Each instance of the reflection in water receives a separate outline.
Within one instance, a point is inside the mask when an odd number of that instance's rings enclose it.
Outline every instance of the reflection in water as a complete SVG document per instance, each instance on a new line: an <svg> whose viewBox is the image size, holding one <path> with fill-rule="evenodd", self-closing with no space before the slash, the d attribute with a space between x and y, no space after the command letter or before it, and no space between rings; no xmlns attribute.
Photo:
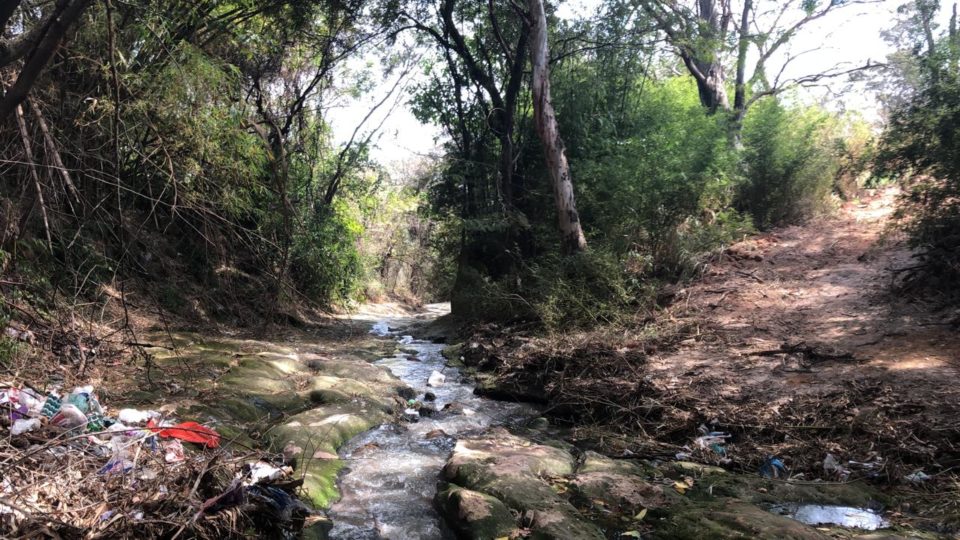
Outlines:
<svg viewBox="0 0 960 540"><path fill-rule="evenodd" d="M452 450L457 436L475 433L493 426L529 419L536 411L528 405L487 400L474 395L472 387L462 382L459 370L445 366L445 359L439 354L444 346L416 340L409 336L400 336L397 341L418 352L414 357L404 352L376 363L386 367L417 392L416 400L439 411L429 416L413 417L417 422L383 426L362 434L348 442L341 452L348 465L340 480L342 499L331 507L329 514L335 525L330 538L345 540L371 540L383 538L397 540L428 540L454 538L432 503L440 472ZM445 375L445 383L430 388L426 383L435 369ZM381 335L391 335L388 322L382 321L374 325L372 332ZM428 392L436 397L432 403L424 398ZM448 404L458 404L445 411L441 410Z"/></svg>
<svg viewBox="0 0 960 540"><path fill-rule="evenodd" d="M844 527L871 530L875 530L888 527L889 523L879 515L871 510L851 507L804 504L783 504L774 506L770 510L774 513L788 517L809 525L836 525Z"/></svg>

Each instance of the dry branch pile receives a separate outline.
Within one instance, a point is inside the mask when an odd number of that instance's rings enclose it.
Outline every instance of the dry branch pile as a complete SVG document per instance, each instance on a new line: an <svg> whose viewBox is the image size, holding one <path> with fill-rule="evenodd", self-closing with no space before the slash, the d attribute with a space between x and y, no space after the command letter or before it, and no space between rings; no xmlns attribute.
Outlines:
<svg viewBox="0 0 960 540"><path fill-rule="evenodd" d="M477 330L462 351L467 365L495 373L497 385L543 389L549 406L547 414L574 427L574 439L608 453L667 459L688 459L755 473L770 455L784 459L792 475L827 480L842 479L823 468L827 452L841 460L845 479L863 477L902 485L911 473L922 470L934 477L960 466L960 403L949 400L918 402L880 380L862 379L844 381L837 388L818 393L765 393L764 389L752 389L730 376L707 369L671 378L648 368L654 355L673 349L688 333L682 327L640 339L606 332L535 339L490 327ZM843 353L804 345L784 344L784 351L800 350L810 362L847 360ZM730 434L722 448L696 444L699 435L715 431Z"/></svg>

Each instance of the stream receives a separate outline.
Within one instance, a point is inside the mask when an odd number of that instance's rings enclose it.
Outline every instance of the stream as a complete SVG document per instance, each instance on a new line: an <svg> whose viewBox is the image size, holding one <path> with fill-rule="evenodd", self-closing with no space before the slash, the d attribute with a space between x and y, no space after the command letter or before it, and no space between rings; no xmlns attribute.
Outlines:
<svg viewBox="0 0 960 540"><path fill-rule="evenodd" d="M401 345L401 352L375 363L388 369L416 392L416 401L433 406L439 412L422 417L408 409L401 423L383 425L360 435L348 442L340 451L346 466L340 477L341 500L331 507L328 513L335 525L329 537L342 540L405 539L414 540L453 539L454 535L434 507L433 500L441 472L459 436L475 434L493 426L522 422L536 415L536 410L530 405L490 400L476 396L472 387L456 368L448 367L441 353L444 346L402 335L391 327L394 320L386 319L374 323L371 333L395 337ZM427 382L436 371L446 379L441 385L429 386ZM436 396L432 403L424 398L429 391Z"/></svg>

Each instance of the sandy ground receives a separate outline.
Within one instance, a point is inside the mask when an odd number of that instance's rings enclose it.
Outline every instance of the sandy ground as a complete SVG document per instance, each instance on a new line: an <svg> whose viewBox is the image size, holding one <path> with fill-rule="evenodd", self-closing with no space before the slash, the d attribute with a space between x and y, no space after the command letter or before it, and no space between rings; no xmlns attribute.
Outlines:
<svg viewBox="0 0 960 540"><path fill-rule="evenodd" d="M800 423L814 431L846 424L862 439L859 449L848 442L824 449L842 452L863 460L875 445L889 453L892 443L899 441L902 461L929 464L944 469L960 465L960 455L953 441L960 441L957 418L960 407L960 339L958 311L936 307L939 299L899 293L896 281L901 269L917 264L910 251L888 226L897 193L890 189L844 207L837 216L755 237L733 246L707 269L704 277L679 292L666 317L695 327L694 336L683 340L679 349L649 358L646 371L660 389L692 389L718 406L699 406L704 416L717 415L724 425L743 423L745 429Z"/></svg>

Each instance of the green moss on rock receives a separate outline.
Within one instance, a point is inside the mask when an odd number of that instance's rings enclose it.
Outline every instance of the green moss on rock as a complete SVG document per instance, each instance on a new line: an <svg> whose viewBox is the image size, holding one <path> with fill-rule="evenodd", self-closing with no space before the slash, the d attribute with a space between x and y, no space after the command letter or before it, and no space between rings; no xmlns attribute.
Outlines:
<svg viewBox="0 0 960 540"><path fill-rule="evenodd" d="M435 503L447 520L454 524L460 537L471 540L487 540L511 536L517 529L513 515L507 507L498 499L486 494L462 488L453 484L448 484L445 488L439 491L435 497Z"/></svg>

